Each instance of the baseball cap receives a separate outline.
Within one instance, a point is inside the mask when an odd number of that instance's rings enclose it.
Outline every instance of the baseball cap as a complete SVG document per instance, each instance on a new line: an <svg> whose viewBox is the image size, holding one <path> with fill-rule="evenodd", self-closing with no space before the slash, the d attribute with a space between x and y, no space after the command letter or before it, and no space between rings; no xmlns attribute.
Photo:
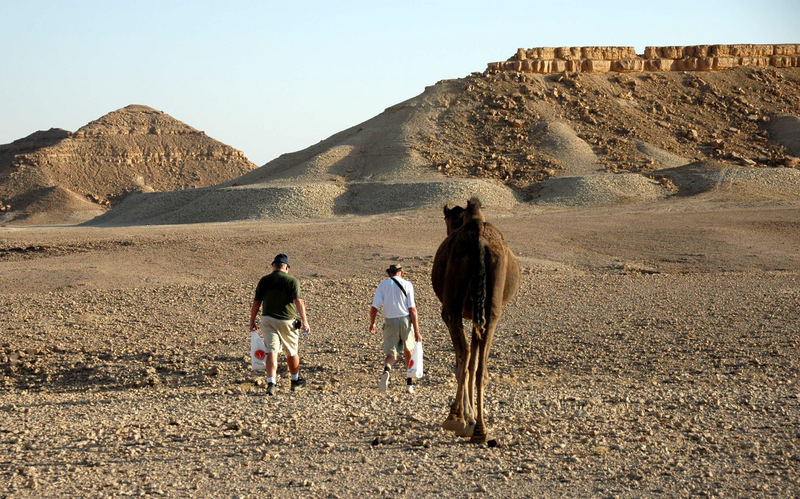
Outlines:
<svg viewBox="0 0 800 499"><path fill-rule="evenodd" d="M277 255L276 255L272 263L272 265L283 264L289 265L289 261L288 256L282 253L281 253Z"/></svg>

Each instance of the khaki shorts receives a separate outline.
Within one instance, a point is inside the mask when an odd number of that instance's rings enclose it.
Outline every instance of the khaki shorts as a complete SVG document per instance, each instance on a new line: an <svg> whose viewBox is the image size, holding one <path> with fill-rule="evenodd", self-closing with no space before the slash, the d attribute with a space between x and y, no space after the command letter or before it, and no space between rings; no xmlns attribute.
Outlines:
<svg viewBox="0 0 800 499"><path fill-rule="evenodd" d="M270 316L262 316L260 326L266 349L266 353L278 352L282 349L286 356L296 356L298 353L298 342L299 338L298 331L293 328L293 320L283 320L274 318Z"/></svg>
<svg viewBox="0 0 800 499"><path fill-rule="evenodd" d="M409 315L404 317L385 319L383 327L383 351L385 355L398 355L405 350L411 352L414 348L416 343Z"/></svg>

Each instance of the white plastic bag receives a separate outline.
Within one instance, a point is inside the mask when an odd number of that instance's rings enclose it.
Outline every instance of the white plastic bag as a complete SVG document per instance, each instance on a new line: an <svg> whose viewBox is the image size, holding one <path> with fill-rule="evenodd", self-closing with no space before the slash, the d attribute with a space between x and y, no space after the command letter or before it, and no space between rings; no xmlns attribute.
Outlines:
<svg viewBox="0 0 800 499"><path fill-rule="evenodd" d="M422 342L416 342L416 345L412 353L408 368L406 377L411 377L419 379L423 376L423 349Z"/></svg>
<svg viewBox="0 0 800 499"><path fill-rule="evenodd" d="M258 371L264 371L266 367L266 348L262 337L254 329L251 333L251 365L253 370Z"/></svg>

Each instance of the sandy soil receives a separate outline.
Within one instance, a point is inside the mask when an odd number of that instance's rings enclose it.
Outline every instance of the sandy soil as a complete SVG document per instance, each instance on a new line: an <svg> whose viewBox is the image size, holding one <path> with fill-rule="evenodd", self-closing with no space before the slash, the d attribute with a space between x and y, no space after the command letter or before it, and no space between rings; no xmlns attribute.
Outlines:
<svg viewBox="0 0 800 499"><path fill-rule="evenodd" d="M242 223L123 228L0 228L0 391L0 496L106 495L348 497L355 494L398 496L632 496L651 495L794 496L800 494L800 394L798 390L800 331L800 203L675 199L658 203L599 208L488 210L487 217L503 231L523 265L523 283L502 320L491 359L487 404L489 428L498 446L473 445L439 429L454 391L453 354L428 280L433 256L445 230L437 209L386 216L347 217L290 224ZM290 393L282 361L278 395L267 398L263 378L249 370L247 316L254 285L276 252L288 252L306 295L313 332L301 343L302 369L310 384L304 392ZM379 339L366 333L371 294L390 262L402 262L417 291L428 368L414 395L405 394L398 379L385 395L375 389L380 367Z"/></svg>

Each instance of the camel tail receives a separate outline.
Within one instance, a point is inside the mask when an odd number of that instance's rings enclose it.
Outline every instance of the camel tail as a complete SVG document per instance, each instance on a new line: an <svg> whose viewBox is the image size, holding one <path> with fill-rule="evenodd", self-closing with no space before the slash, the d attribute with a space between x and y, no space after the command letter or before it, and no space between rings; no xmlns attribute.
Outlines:
<svg viewBox="0 0 800 499"><path fill-rule="evenodd" d="M472 308L473 322L478 330L482 330L486 323L485 305L487 294L487 248L485 243L479 236L477 242L476 254L474 260L474 264L472 288Z"/></svg>

